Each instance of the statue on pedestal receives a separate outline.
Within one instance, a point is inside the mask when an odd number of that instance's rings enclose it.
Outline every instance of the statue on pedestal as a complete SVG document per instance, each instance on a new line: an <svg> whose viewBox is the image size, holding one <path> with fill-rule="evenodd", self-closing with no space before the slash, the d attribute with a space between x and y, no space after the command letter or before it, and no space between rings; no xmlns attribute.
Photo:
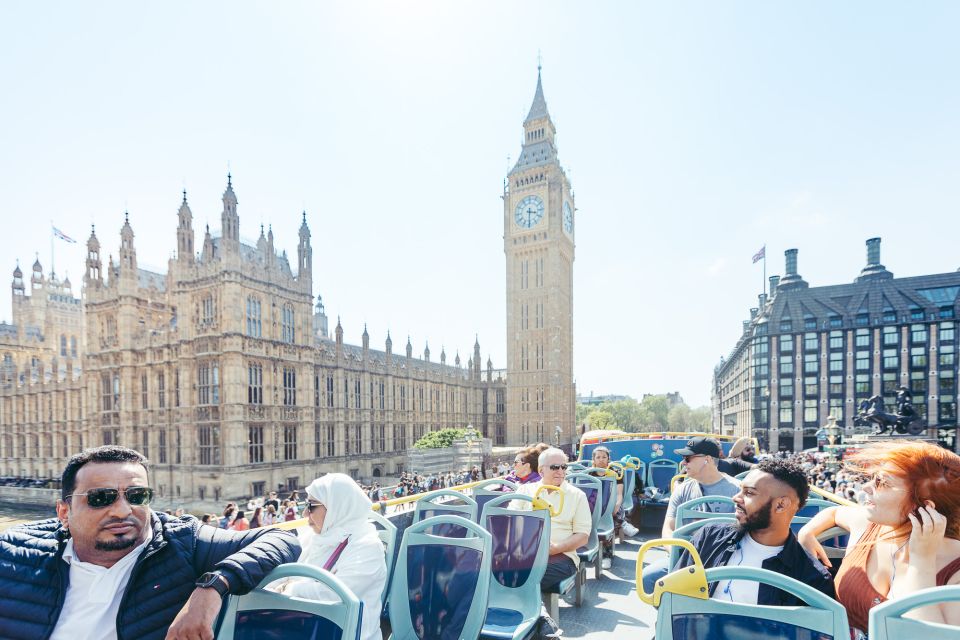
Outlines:
<svg viewBox="0 0 960 640"><path fill-rule="evenodd" d="M883 400L879 394L859 403L859 411L854 424L861 426L874 425L874 435L881 435L888 432L892 435L901 434L920 435L927 429L912 404L912 396L906 386L899 386L896 398L896 414L885 412Z"/></svg>

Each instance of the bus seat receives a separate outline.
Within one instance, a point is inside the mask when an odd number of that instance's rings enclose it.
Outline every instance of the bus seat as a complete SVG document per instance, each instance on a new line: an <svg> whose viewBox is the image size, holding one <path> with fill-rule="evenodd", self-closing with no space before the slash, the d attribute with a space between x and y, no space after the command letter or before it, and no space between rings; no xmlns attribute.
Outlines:
<svg viewBox="0 0 960 640"><path fill-rule="evenodd" d="M381 616L386 617L387 606L390 584L393 574L393 570L396 558L398 529L389 519L377 512L371 511L368 517L368 521L372 523L376 528L379 537L384 546L385 552L387 578L381 598L382 607Z"/></svg>
<svg viewBox="0 0 960 640"><path fill-rule="evenodd" d="M321 637L333 640L354 640L359 635L362 606L358 598L332 573L311 565L296 563L288 563L276 567L252 591L242 596L230 595L227 599L224 616L216 636L217 640L310 640ZM275 581L292 577L311 578L326 586L339 602L318 602L265 590L266 586Z"/></svg>
<svg viewBox="0 0 960 640"><path fill-rule="evenodd" d="M488 640L525 640L537 632L542 603L540 583L547 566L550 540L550 514L544 509L517 510L508 508L513 500L534 503L530 496L506 494L492 499L484 507L480 522L492 536L491 572L487 613L480 638Z"/></svg>
<svg viewBox="0 0 960 640"><path fill-rule="evenodd" d="M960 628L950 625L903 618L903 614L913 609L932 604L960 600L960 585L949 585L932 587L920 590L907 596L887 601L870 609L868 635L871 640L900 640L912 638L922 638L926 640L956 640L960 635Z"/></svg>
<svg viewBox="0 0 960 640"><path fill-rule="evenodd" d="M732 498L727 496L713 495L709 495L692 499L680 505L677 509L675 519L675 527L679 528L694 520L723 517L730 517L734 511L734 503ZM712 509L714 508L709 503L720 503L730 505L730 510L726 512L706 511L702 511L698 507L705 504Z"/></svg>
<svg viewBox="0 0 960 640"><path fill-rule="evenodd" d="M679 467L678 463L672 460L661 458L651 460L647 468L647 480L646 485L650 487L656 487L660 494L668 495L671 489L670 484L672 478L677 474Z"/></svg>
<svg viewBox="0 0 960 640"><path fill-rule="evenodd" d="M477 505L477 520L478 522L485 504L494 499L501 496L506 492L514 492L517 488L516 484L507 480L497 478L493 478L481 482L470 489L473 498Z"/></svg>
<svg viewBox="0 0 960 640"><path fill-rule="evenodd" d="M446 489L430 492L416 502L413 519L414 523L439 515L453 515L476 522L477 504L472 498L454 490ZM445 522L439 530L429 532L435 535L446 537L465 537L467 530L458 524ZM440 498L448 498L441 503Z"/></svg>
<svg viewBox="0 0 960 640"><path fill-rule="evenodd" d="M413 524L404 531L390 593L390 622L393 640L401 640L478 638L486 614L490 581L492 542L490 534L476 523L451 514L431 517ZM465 537L441 537L428 532L447 529L454 525L465 529Z"/></svg>

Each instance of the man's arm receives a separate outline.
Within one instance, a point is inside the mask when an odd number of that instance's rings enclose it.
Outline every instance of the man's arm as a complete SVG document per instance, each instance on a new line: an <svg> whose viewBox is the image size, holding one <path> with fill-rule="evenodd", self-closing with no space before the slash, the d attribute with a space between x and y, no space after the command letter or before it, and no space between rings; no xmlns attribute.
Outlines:
<svg viewBox="0 0 960 640"><path fill-rule="evenodd" d="M676 513L678 506L683 503L680 501L686 501L686 493L684 490L686 482L678 484L676 489L671 495L669 500L661 533L661 537L668 538L672 537L676 521Z"/></svg>
<svg viewBox="0 0 960 640"><path fill-rule="evenodd" d="M294 532L272 529L256 529L243 532L225 531L210 527L203 527L198 524L195 529L196 541L194 552L194 568L198 577L208 571L218 571L229 581L230 593L243 595L250 591L273 569L279 565L296 561L300 554L300 545Z"/></svg>

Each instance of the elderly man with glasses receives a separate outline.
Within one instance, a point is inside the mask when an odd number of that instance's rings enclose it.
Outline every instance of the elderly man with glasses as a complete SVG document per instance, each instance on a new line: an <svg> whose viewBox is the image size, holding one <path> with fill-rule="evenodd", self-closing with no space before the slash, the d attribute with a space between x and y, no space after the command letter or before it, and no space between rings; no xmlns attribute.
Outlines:
<svg viewBox="0 0 960 640"><path fill-rule="evenodd" d="M53 640L134 638L138 640L213 639L213 626L226 593L245 594L278 565L296 560L301 549L294 535L282 531L262 529L240 533L203 525L190 515L178 518L150 510L154 490L149 487L146 458L136 451L118 446L104 446L72 456L62 475L62 497L57 504L57 518L13 527L0 536L0 636L13 639L49 638Z"/></svg>
<svg viewBox="0 0 960 640"><path fill-rule="evenodd" d="M541 582L541 588L547 590L576 573L579 562L576 550L587 543L592 524L592 517L586 496L579 488L566 482L567 456L562 450L550 447L541 452L538 459L538 469L542 477L540 481L523 485L518 488L518 493L534 496L539 488L544 485L558 487L563 496L562 510L556 515L551 517L551 529L548 565ZM557 490L548 490L539 496L550 503L555 510L560 508L561 500ZM530 503L515 501L511 503L521 509L530 509Z"/></svg>

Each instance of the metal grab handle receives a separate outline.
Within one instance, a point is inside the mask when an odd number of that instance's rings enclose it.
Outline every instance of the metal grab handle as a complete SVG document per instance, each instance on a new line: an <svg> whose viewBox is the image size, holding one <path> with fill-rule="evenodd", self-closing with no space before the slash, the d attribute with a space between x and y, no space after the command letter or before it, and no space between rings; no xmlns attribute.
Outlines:
<svg viewBox="0 0 960 640"><path fill-rule="evenodd" d="M614 472L618 481L622 479L625 472L625 466L618 462L611 462L608 468Z"/></svg>
<svg viewBox="0 0 960 640"><path fill-rule="evenodd" d="M543 484L536 491L533 497L533 509L543 509L547 510L551 517L556 517L562 512L564 504L564 495L558 486ZM542 492L554 490L560 495L560 506L555 509L551 503L544 499L539 497Z"/></svg>
<svg viewBox="0 0 960 640"><path fill-rule="evenodd" d="M687 474L677 474L671 479L670 486L670 492L673 493L676 484L683 480L687 478Z"/></svg>

